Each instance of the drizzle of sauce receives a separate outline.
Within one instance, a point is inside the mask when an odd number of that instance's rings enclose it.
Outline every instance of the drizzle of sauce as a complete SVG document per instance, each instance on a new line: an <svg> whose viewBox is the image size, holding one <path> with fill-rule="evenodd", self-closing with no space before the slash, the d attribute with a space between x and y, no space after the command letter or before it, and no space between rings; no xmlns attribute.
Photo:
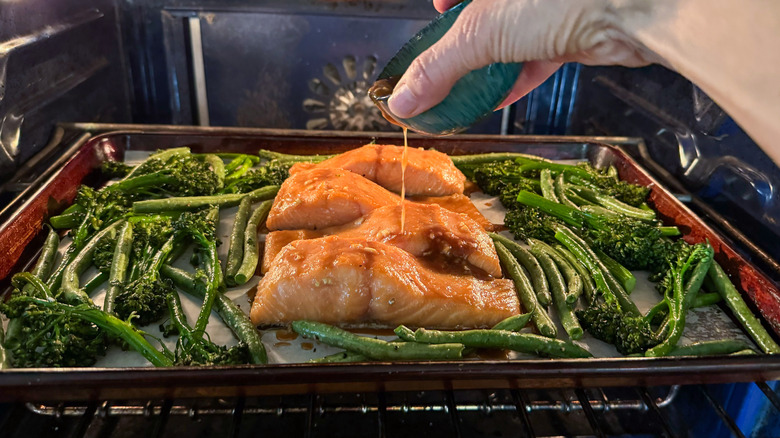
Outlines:
<svg viewBox="0 0 780 438"><path fill-rule="evenodd" d="M290 345L292 344L289 342L277 342L272 345L276 348L281 347L291 346Z"/></svg>
<svg viewBox="0 0 780 438"><path fill-rule="evenodd" d="M300 345L301 349L306 350L313 350L314 346L314 344L310 342L302 342Z"/></svg>
<svg viewBox="0 0 780 438"><path fill-rule="evenodd" d="M278 341L291 341L296 339L299 337L298 333L292 331L281 329L275 331L275 335Z"/></svg>
<svg viewBox="0 0 780 438"><path fill-rule="evenodd" d="M408 146L408 129L403 126L404 145L402 154L401 167L402 184L401 193L401 234L405 233L404 232L405 222L405 203L404 205L405 197L405 173L408 162L407 152Z"/></svg>

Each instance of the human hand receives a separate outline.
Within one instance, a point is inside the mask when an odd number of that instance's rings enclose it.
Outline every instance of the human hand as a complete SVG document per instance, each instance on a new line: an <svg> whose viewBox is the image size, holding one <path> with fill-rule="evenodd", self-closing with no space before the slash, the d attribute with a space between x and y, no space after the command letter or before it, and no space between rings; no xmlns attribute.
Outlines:
<svg viewBox="0 0 780 438"><path fill-rule="evenodd" d="M640 13L654 3L645 0L475 0L462 11L450 30L436 43L414 60L396 86L388 104L393 114L401 118L412 117L434 106L445 98L456 81L469 72L495 62L524 62L523 68L512 90L500 107L510 104L523 96L539 85L557 70L563 62L579 62L584 64L642 66L659 60L621 29L622 17L625 13ZM456 4L457 0L434 0L434 5L441 13Z"/></svg>

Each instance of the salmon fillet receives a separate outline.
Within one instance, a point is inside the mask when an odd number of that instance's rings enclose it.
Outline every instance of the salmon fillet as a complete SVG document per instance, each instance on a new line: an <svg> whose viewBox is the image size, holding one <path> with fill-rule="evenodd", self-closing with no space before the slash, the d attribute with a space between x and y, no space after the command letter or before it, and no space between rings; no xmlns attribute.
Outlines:
<svg viewBox="0 0 780 438"><path fill-rule="evenodd" d="M454 212L464 214L481 225L487 231L496 231L501 227L491 223L477 208L474 204L466 195L460 194L452 194L454 195L435 197L414 197L409 199L409 201L426 204L435 204Z"/></svg>
<svg viewBox="0 0 780 438"><path fill-rule="evenodd" d="M275 199L266 223L269 230L292 229L317 229L344 224L359 218L378 207L400 203L400 198L375 183L347 170L332 168L316 168L292 175L283 183Z"/></svg>
<svg viewBox="0 0 780 438"><path fill-rule="evenodd" d="M381 207L370 212L365 216L345 225L317 230L283 230L269 233L266 238L266 245L261 270L266 273L273 264L275 258L284 246L296 240L314 238L327 235L337 235L342 238L362 238L367 240L386 243L404 250L415 256L438 256L452 262L459 263L466 262L467 270L474 268L484 271L488 275L498 278L502 276L501 267L492 240L478 223L467 216L450 211L435 204L405 203L405 226L402 234L400 220L402 207L398 205Z"/></svg>
<svg viewBox="0 0 780 438"><path fill-rule="evenodd" d="M520 313L520 305L511 280L505 279L481 280L469 275L455 275L428 269L409 253L388 244L360 239L345 239L338 236L328 236L321 238L296 241L284 247L277 257L273 266L260 282L251 309L250 316L253 323L260 326L285 324L301 318L345 326L376 324L391 327L403 324L415 327L441 328L450 329L490 327L510 316Z"/></svg>
<svg viewBox="0 0 780 438"><path fill-rule="evenodd" d="M308 163L296 163L290 170L291 175L314 168L339 168L349 170L366 178L393 192L400 193L402 186L402 146L370 144L338 155L315 165ZM407 148L407 165L405 173L406 195L443 196L463 192L466 179L462 172L455 167L452 161L447 155L437 151L414 148Z"/></svg>

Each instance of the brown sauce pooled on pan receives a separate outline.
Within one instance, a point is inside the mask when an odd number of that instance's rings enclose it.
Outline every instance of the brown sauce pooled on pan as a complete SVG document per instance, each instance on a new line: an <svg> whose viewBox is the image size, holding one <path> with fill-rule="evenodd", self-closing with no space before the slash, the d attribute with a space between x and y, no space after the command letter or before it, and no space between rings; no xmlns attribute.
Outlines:
<svg viewBox="0 0 780 438"><path fill-rule="evenodd" d="M298 333L291 331L283 329L280 329L275 331L275 335L278 341L291 341L296 339L299 337Z"/></svg>
<svg viewBox="0 0 780 438"><path fill-rule="evenodd" d="M314 344L310 342L302 342L300 345L301 349L306 350L313 350L314 346Z"/></svg>
<svg viewBox="0 0 780 438"><path fill-rule="evenodd" d="M291 343L289 342L277 342L272 345L276 348L280 347L284 347L291 346Z"/></svg>

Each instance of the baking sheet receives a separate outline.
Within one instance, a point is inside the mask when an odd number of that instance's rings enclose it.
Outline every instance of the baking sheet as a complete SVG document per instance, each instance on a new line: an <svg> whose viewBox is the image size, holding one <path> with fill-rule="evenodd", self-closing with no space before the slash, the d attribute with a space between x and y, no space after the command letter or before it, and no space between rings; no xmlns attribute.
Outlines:
<svg viewBox="0 0 780 438"><path fill-rule="evenodd" d="M755 345L718 305L689 310L685 329L679 345L688 345L695 342L722 339L739 339L758 349ZM299 363L338 352L343 350L319 342L301 337L284 329L261 330L263 342L268 352L269 364ZM152 366L141 355L133 351L125 351L113 345L104 357L98 360L94 367L116 368ZM647 279L647 272L633 272L637 278L637 285L631 296L641 312L645 313L661 299L660 295L655 289L654 284ZM505 210L497 197L485 195L481 192L475 192L469 195L479 211L493 224L503 224ZM217 235L223 244L218 246L218 251L223 267L226 260L230 233L238 207L221 209ZM213 311L206 330L213 342L220 345L234 346L238 341ZM574 342L591 352L596 357L621 357L614 346L594 338L586 332L581 339ZM251 304L248 293L256 287L261 278L255 275L246 285L227 289L225 294L248 314ZM171 351L175 350L177 336L163 338L159 322L141 328L152 337L158 339ZM183 310L192 324L197 317L201 302L184 293L180 293ZM124 159L127 164L136 165L148 157L149 151L128 151ZM560 339L567 339L566 334L557 317L554 307L550 305L549 312L558 329ZM107 283L93 294L93 302L102 307ZM176 266L191 272L193 268L188 262L188 253L177 259ZM356 333L388 340L397 338L391 334L377 336L376 331L362 332L355 329ZM516 360L536 357L515 352L506 352L507 359ZM81 276L83 284L97 274L97 270L92 266ZM60 248L61 255L70 243L70 238L63 238ZM503 231L504 236L512 238L511 232ZM529 327L523 331L532 332Z"/></svg>

